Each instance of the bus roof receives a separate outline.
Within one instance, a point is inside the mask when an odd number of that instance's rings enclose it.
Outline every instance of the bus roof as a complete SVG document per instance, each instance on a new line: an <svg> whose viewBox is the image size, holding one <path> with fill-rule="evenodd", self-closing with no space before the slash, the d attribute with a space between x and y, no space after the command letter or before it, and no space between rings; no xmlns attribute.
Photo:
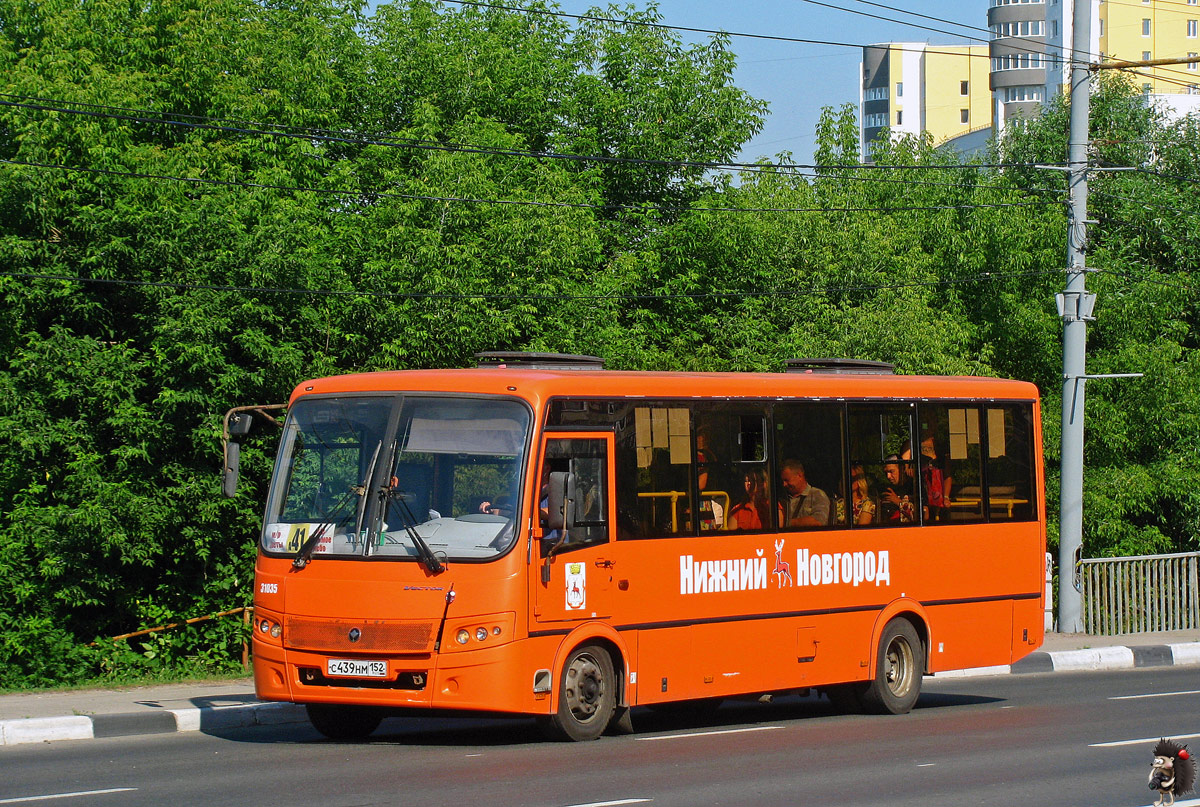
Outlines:
<svg viewBox="0 0 1200 807"><path fill-rule="evenodd" d="M496 367L481 369L445 369L389 371L341 375L304 381L293 390L292 401L303 395L406 391L479 394L514 395L533 401L557 397L620 397L658 399L763 398L972 399L1038 400L1038 388L1029 382L983 377L837 373L705 373L689 372L550 370Z"/></svg>

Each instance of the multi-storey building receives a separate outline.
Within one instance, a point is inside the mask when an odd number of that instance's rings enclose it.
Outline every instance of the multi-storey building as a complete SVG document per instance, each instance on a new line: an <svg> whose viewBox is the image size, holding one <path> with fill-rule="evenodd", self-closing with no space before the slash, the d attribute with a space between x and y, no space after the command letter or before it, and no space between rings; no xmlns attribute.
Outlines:
<svg viewBox="0 0 1200 807"><path fill-rule="evenodd" d="M861 120L860 133L863 158L870 161L870 145L886 127L893 135L927 132L939 143L991 126L990 96L988 86L987 48L983 46L945 46L906 42L875 45L864 47L862 92L860 99Z"/></svg>
<svg viewBox="0 0 1200 807"><path fill-rule="evenodd" d="M1015 116L1029 117L1038 113L1047 94L1047 73L1053 72L1048 55L1062 53L1051 44L1061 35L1061 26L1049 20L1046 0L990 0L987 22L992 35L990 46L991 66L990 82L993 102L993 125L1001 129L1007 120ZM1050 0L1060 8L1071 0Z"/></svg>
<svg viewBox="0 0 1200 807"><path fill-rule="evenodd" d="M980 146L987 140L980 130L1001 129L1015 117L1031 117L1069 84L1074 9L1072 0L989 0L987 21L991 36L989 46L946 46L917 43L884 43L863 48L860 132L864 159L869 159L870 145L886 126L892 134L928 131L936 142L949 142L966 151ZM1080 0L1091 4L1091 40L1085 59L1136 61L1197 57L1186 64L1139 68L1133 78L1148 100L1173 115L1200 110L1200 0Z"/></svg>
<svg viewBox="0 0 1200 807"><path fill-rule="evenodd" d="M1109 0L1099 3L1098 20L1093 21L1093 40L1098 53L1104 60L1142 61L1196 57L1197 60L1177 65L1139 68L1132 78L1146 96L1170 112L1181 113L1197 109L1200 105L1200 4L1195 0Z"/></svg>

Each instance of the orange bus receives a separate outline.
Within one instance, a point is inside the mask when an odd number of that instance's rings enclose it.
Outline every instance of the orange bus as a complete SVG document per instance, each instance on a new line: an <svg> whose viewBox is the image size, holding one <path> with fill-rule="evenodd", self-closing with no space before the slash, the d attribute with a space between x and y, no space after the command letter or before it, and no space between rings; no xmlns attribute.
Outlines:
<svg viewBox="0 0 1200 807"><path fill-rule="evenodd" d="M535 715L552 736L577 741L631 729L630 707L688 701L710 705L722 699L818 688L844 709L900 714L913 708L925 673L1012 663L1038 647L1043 637L1045 529L1039 397L1033 384L988 378L899 376L880 363L833 360L797 362L785 374L608 372L596 358L550 354L481 354L481 368L385 372L306 380L291 395L265 515L255 575L253 661L256 692L261 699L304 703L317 730L335 739L367 736L391 710L412 707Z"/></svg>

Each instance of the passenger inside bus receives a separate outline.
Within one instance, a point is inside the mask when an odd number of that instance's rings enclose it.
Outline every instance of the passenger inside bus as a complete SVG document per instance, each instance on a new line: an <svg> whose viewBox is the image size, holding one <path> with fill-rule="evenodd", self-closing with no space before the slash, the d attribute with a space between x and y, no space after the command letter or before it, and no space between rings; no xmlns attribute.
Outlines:
<svg viewBox="0 0 1200 807"><path fill-rule="evenodd" d="M765 472L755 469L744 471L743 478L744 493L739 503L731 509L727 525L729 530L759 530L764 528L763 516L769 513L769 489Z"/></svg>
<svg viewBox="0 0 1200 807"><path fill-rule="evenodd" d="M899 455L893 454L885 458L884 470L887 482L880 495L881 507L880 519L884 524L915 524L915 512L913 499L911 475L909 469L910 463L903 461Z"/></svg>
<svg viewBox="0 0 1200 807"><path fill-rule="evenodd" d="M853 463L851 470L851 503L852 511L851 515L854 525L868 525L876 523L877 505L871 494L869 483L863 467L861 463Z"/></svg>
<svg viewBox="0 0 1200 807"><path fill-rule="evenodd" d="M792 527L822 527L830 524L830 500L825 492L809 484L803 464L794 458L783 461L781 468L781 481L785 495L780 501L779 512L782 525Z"/></svg>

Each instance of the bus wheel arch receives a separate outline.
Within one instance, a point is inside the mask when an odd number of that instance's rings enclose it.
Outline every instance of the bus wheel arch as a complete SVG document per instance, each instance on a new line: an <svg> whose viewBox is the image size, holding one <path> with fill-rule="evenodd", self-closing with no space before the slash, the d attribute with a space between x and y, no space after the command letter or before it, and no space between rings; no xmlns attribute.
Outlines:
<svg viewBox="0 0 1200 807"><path fill-rule="evenodd" d="M555 661L550 714L539 717L539 723L544 733L552 739L577 741L596 739L607 730L618 733L632 732L629 716L627 657L619 636L607 626L593 626L593 630L577 629L561 645Z"/></svg>
<svg viewBox="0 0 1200 807"><path fill-rule="evenodd" d="M880 640L888 625L896 619L905 619L911 624L921 642L923 652L920 661L922 670L926 675L932 671L931 642L929 620L923 608L918 602L906 599L893 602L881 612L875 623L872 635L872 642L870 652L870 669L876 669L880 647Z"/></svg>
<svg viewBox="0 0 1200 807"><path fill-rule="evenodd" d="M617 683L611 652L599 643L589 643L575 647L567 656L557 675L554 693L554 708L550 715L539 716L539 726L549 738L557 740L580 741L597 739L607 728L617 709Z"/></svg>
<svg viewBox="0 0 1200 807"><path fill-rule="evenodd" d="M885 623L878 637L872 665L873 675L861 692L861 703L866 712L878 714L903 714L911 711L919 696L923 676L927 668L927 634L918 627L924 623L909 613L902 613L894 616Z"/></svg>

